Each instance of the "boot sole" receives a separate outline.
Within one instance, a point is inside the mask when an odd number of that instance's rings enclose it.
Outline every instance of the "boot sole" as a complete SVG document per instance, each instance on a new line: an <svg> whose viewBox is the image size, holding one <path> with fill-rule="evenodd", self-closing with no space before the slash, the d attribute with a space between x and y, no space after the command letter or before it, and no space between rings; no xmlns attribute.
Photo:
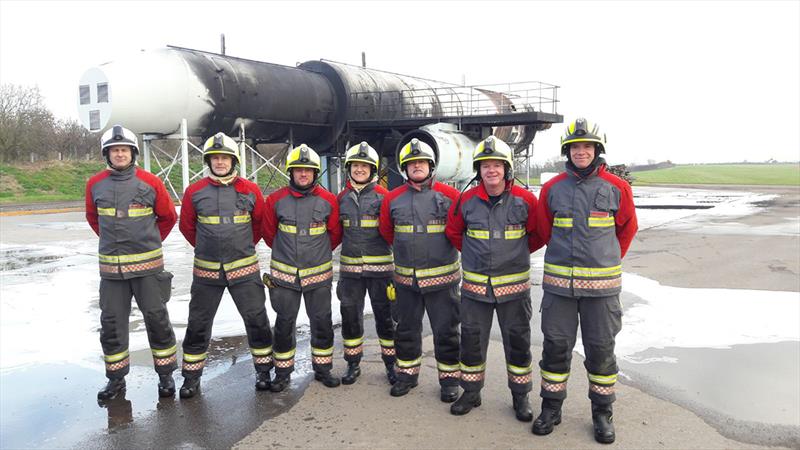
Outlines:
<svg viewBox="0 0 800 450"><path fill-rule="evenodd" d="M355 383L360 376L361 375L360 371L352 378L341 377L341 384L347 385L351 385Z"/></svg>
<svg viewBox="0 0 800 450"><path fill-rule="evenodd" d="M190 392L184 391L182 388L179 393L179 397L182 399L187 399L195 397L196 395L200 393L200 389L199 387L194 390L194 391Z"/></svg>
<svg viewBox="0 0 800 450"><path fill-rule="evenodd" d="M97 397L97 401L100 402L107 402L113 400L122 394L126 393L126 388L122 388L114 393L114 394L108 397L98 395Z"/></svg>
<svg viewBox="0 0 800 450"><path fill-rule="evenodd" d="M533 434L542 436L550 434L554 430L555 426L559 425L561 423L561 419L560 417L555 421L553 422L553 426L552 426L547 429L538 429L534 426L532 429Z"/></svg>
<svg viewBox="0 0 800 450"><path fill-rule="evenodd" d="M600 437L602 436L595 435L595 440L599 443L606 444L610 444L615 442L615 436L610 438Z"/></svg>
<svg viewBox="0 0 800 450"><path fill-rule="evenodd" d="M400 397L404 396L410 392L413 388L417 387L417 383L412 384L409 389L402 392L395 392L394 390L390 391L390 395L394 397Z"/></svg>
<svg viewBox="0 0 800 450"><path fill-rule="evenodd" d="M473 403L469 409L461 411L454 411L452 407L451 407L450 411L452 415L454 415L459 416L468 414L473 408L476 408L481 406L482 403L479 399L477 402Z"/></svg>

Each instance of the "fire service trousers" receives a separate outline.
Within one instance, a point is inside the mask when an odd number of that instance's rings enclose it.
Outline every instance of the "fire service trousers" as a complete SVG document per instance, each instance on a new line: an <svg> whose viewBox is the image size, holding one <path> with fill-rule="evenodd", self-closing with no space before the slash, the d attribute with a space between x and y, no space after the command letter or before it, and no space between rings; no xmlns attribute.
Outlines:
<svg viewBox="0 0 800 450"><path fill-rule="evenodd" d="M131 300L133 296L143 317L154 362L155 371L160 374L171 374L177 367L176 353L177 349L175 337L160 287L159 274L155 274L126 280L117 280L101 279L99 290L99 304L101 312L101 323L100 340L103 351L106 368L106 376L110 379L120 379L129 373L129 318L131 310Z"/></svg>
<svg viewBox="0 0 800 450"><path fill-rule="evenodd" d="M616 382L618 370L614 353L615 337L621 329L622 311L618 295L603 297L566 297L543 292L541 326L544 337L542 357L540 364L542 380L540 394L542 398L562 399L566 398L567 381L569 377L572 353L576 340L577 329L579 324L586 358L584 363L589 381L589 397L594 404L612 404L615 399L614 386Z"/></svg>
<svg viewBox="0 0 800 450"><path fill-rule="evenodd" d="M337 286L337 296L340 301L340 308L342 319L342 335L344 343L344 360L358 363L362 358L364 337L364 321L363 317L365 296L368 292L381 348L382 359L386 365L393 365L395 361L395 349L394 345L395 323L392 317L392 306L387 296L386 290L391 280L390 278L369 278L365 277L357 278L341 277Z"/></svg>
<svg viewBox="0 0 800 450"><path fill-rule="evenodd" d="M272 334L265 306L266 298L262 281L257 278L248 280L226 286L222 285L205 284L196 280L192 282L188 324L183 344L183 361L182 372L185 377L201 376L208 356L207 352L212 332L213 321L225 289L227 288L243 320L256 372L269 372L273 367L272 352Z"/></svg>
<svg viewBox="0 0 800 450"><path fill-rule="evenodd" d="M275 326L275 360L276 374L288 374L294 370L294 358L296 351L296 321L302 296L305 302L306 313L310 320L312 362L313 370L317 373L327 373L332 369L334 335L333 331L331 311L331 286L325 286L303 292L278 286L269 289L271 305L277 314Z"/></svg>
<svg viewBox="0 0 800 450"><path fill-rule="evenodd" d="M459 304L458 285L426 293L421 292L398 285L396 286L398 323L395 335L395 343L397 355L396 370L398 381L417 382L422 360L422 317L427 310L433 335L435 355L440 386L457 386L460 378L459 351Z"/></svg>

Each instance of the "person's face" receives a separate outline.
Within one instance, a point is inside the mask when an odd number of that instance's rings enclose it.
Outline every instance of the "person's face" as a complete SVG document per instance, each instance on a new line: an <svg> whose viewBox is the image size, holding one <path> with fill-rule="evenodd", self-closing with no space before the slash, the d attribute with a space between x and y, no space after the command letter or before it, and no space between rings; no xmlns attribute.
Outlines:
<svg viewBox="0 0 800 450"><path fill-rule="evenodd" d="M295 185L301 188L305 188L311 185L314 177L314 170L310 168L292 168L292 178Z"/></svg>
<svg viewBox="0 0 800 450"><path fill-rule="evenodd" d="M112 166L116 169L122 169L126 167L131 163L132 159L132 150L130 146L126 145L115 145L108 148L107 152L108 152L110 162Z"/></svg>
<svg viewBox="0 0 800 450"><path fill-rule="evenodd" d="M485 160L480 162L480 175L487 188L495 188L503 184L505 180L504 177L504 165L503 161L497 160Z"/></svg>
<svg viewBox="0 0 800 450"><path fill-rule="evenodd" d="M589 166L594 159L595 155L595 144L591 142L576 142L571 144L570 145L570 158L573 164L579 169L583 169Z"/></svg>
<svg viewBox="0 0 800 450"><path fill-rule="evenodd" d="M430 168L428 160L416 160L409 162L406 166L407 174L410 180L418 183L423 181L427 178L430 173Z"/></svg>
<svg viewBox="0 0 800 450"><path fill-rule="evenodd" d="M369 181L369 177L371 172L371 167L369 164L361 162L352 162L350 165L350 173L351 179L357 183L365 183Z"/></svg>
<svg viewBox="0 0 800 450"><path fill-rule="evenodd" d="M209 159L212 172L217 176L224 176L229 173L232 167L233 163L233 158L231 155L221 154L212 154Z"/></svg>

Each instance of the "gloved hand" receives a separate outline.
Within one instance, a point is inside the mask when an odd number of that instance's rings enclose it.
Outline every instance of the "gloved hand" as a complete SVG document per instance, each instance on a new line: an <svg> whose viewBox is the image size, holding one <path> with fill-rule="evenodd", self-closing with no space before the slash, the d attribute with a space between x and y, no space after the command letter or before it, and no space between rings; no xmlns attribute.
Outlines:
<svg viewBox="0 0 800 450"><path fill-rule="evenodd" d="M275 288L275 284L274 283L267 273L263 273L262 276L262 280L266 287L269 288Z"/></svg>
<svg viewBox="0 0 800 450"><path fill-rule="evenodd" d="M393 281L389 281L391 282L387 285L386 292L387 296L390 302L392 302L396 301L396 290Z"/></svg>

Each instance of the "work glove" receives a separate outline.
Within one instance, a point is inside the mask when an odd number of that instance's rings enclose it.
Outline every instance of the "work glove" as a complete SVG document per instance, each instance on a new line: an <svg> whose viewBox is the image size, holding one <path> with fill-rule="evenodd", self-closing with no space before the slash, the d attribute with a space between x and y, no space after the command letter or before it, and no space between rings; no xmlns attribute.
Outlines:
<svg viewBox="0 0 800 450"><path fill-rule="evenodd" d="M387 298L388 298L390 302L392 302L396 301L396 290L393 281L390 281L386 289Z"/></svg>

